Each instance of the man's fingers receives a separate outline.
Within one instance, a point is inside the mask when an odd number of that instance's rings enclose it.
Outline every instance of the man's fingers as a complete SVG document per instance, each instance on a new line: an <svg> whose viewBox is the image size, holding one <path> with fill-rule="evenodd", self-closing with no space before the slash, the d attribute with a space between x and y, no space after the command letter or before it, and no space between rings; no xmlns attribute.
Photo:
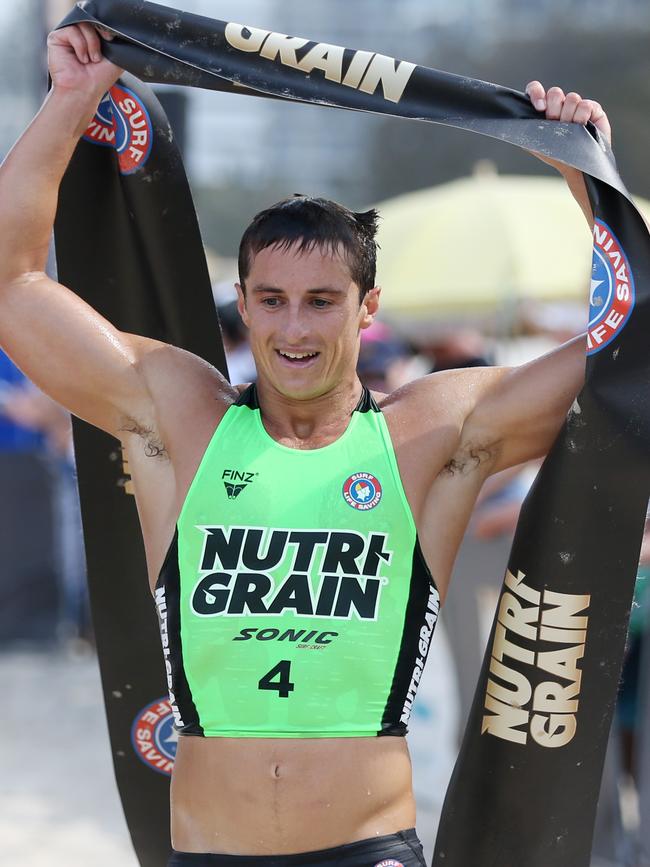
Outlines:
<svg viewBox="0 0 650 867"><path fill-rule="evenodd" d="M78 25L85 40L88 54L93 62L100 62L102 58L101 43L98 34L93 26L85 22Z"/></svg>
<svg viewBox="0 0 650 867"><path fill-rule="evenodd" d="M528 83L526 87L526 92L534 106L540 111L544 110L537 102L543 100L547 119L570 123L577 123L583 126L590 122L594 124L611 147L611 127L607 116L600 103L590 99L584 99L576 92L565 93L559 86L552 87L546 92L543 85L539 81L535 80Z"/></svg>
<svg viewBox="0 0 650 867"><path fill-rule="evenodd" d="M574 113L573 122L585 125L590 121L594 119L595 109L595 104L590 100L585 99L580 102Z"/></svg>
<svg viewBox="0 0 650 867"><path fill-rule="evenodd" d="M611 148L612 142L612 135L611 126L604 110L599 103L594 103L594 111L593 109L591 120L606 140Z"/></svg>
<svg viewBox="0 0 650 867"><path fill-rule="evenodd" d="M81 30L76 26L72 26L61 31L63 32L67 38L69 43L73 49L78 60L85 64L89 62L88 46Z"/></svg>
<svg viewBox="0 0 650 867"><path fill-rule="evenodd" d="M115 37L114 33L106 29L99 26L100 25L95 25L95 28L102 38L108 41L112 41Z"/></svg>
<svg viewBox="0 0 650 867"><path fill-rule="evenodd" d="M563 90L558 87L551 87L547 93L547 104L546 115L547 119L555 120L559 120L561 115L566 97Z"/></svg>
<svg viewBox="0 0 650 867"><path fill-rule="evenodd" d="M576 94L569 94L566 99L560 120L564 121L577 123L583 126L592 121L611 146L611 128L607 116L602 107L598 102L587 99L580 99L572 111L572 107L575 102Z"/></svg>
<svg viewBox="0 0 650 867"><path fill-rule="evenodd" d="M544 111L546 108L546 92L541 82L535 80L528 83L526 87L526 92L535 108L539 111Z"/></svg>
<svg viewBox="0 0 650 867"><path fill-rule="evenodd" d="M582 99L580 95L574 92L571 92L566 95L560 115L560 121L568 123L575 122L575 114L582 101Z"/></svg>
<svg viewBox="0 0 650 867"><path fill-rule="evenodd" d="M599 102L593 100L589 100L592 106L591 115L588 119L595 125L610 145L611 147L611 126L608 118L604 110Z"/></svg>

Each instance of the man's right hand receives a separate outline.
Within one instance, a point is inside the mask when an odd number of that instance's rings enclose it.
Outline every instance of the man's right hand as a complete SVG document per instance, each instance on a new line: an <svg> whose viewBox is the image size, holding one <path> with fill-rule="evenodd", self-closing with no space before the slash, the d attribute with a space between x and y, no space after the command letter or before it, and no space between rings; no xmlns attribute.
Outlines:
<svg viewBox="0 0 650 867"><path fill-rule="evenodd" d="M54 90L75 92L81 95L101 98L122 74L123 70L103 57L100 37L96 28L88 23L82 23L54 31L48 36L48 66ZM112 39L112 35L106 31L101 31L105 39Z"/></svg>

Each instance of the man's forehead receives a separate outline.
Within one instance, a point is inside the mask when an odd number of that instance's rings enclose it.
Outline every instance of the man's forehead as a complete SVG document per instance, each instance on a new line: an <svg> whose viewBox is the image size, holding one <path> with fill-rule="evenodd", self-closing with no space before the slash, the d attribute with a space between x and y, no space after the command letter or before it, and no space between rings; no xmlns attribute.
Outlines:
<svg viewBox="0 0 650 867"><path fill-rule="evenodd" d="M298 271L302 272L325 273L335 274L341 279L352 281L351 272L342 246L334 247L330 245L301 245L300 241L296 241L290 244L280 243L268 246L256 253L252 253L249 278L255 281L263 280L265 275L274 273L293 272Z"/></svg>

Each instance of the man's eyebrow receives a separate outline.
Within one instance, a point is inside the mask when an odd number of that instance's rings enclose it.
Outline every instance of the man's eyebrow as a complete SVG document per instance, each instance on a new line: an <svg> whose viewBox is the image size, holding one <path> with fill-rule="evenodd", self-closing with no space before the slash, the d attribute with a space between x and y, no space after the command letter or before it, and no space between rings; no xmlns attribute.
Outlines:
<svg viewBox="0 0 650 867"><path fill-rule="evenodd" d="M253 293L283 293L284 290L280 288L268 285L261 284L252 288Z"/></svg>
<svg viewBox="0 0 650 867"><path fill-rule="evenodd" d="M314 295L318 295L327 294L337 296L342 296L347 294L346 290L332 287L322 287L318 288L311 288L307 290L307 294ZM252 288L252 293L267 293L284 294L284 290L282 288L274 286L261 284Z"/></svg>
<svg viewBox="0 0 650 867"><path fill-rule="evenodd" d="M347 291L345 290L332 287L323 287L319 288L314 288L307 290L309 294L319 294L342 295L347 295Z"/></svg>

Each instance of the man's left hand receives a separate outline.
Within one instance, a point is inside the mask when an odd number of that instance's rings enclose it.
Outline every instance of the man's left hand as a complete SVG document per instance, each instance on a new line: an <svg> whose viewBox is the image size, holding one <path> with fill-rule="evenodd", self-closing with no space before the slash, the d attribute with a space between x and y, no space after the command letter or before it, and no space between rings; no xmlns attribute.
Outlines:
<svg viewBox="0 0 650 867"><path fill-rule="evenodd" d="M611 127L607 116L600 103L590 99L583 99L578 93L572 92L566 93L558 86L551 87L547 92L540 82L535 80L528 83L526 87L526 92L537 111L544 111L546 119L564 122L571 122L585 125L589 122L593 123L611 146Z"/></svg>

